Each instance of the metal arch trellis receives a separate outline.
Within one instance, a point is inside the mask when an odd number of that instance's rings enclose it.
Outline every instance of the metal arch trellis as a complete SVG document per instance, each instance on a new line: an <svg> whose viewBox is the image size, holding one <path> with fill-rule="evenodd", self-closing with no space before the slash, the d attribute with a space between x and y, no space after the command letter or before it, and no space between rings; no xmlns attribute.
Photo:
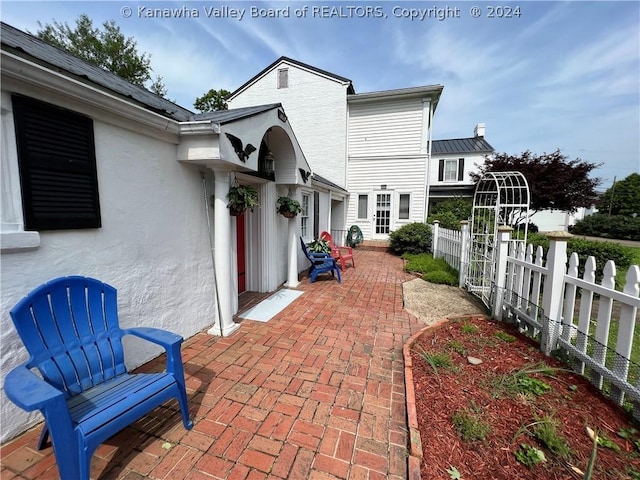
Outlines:
<svg viewBox="0 0 640 480"><path fill-rule="evenodd" d="M485 305L490 306L493 288L495 257L495 244L498 233L498 227L505 225L513 227L512 239L516 242L526 242L529 213L529 188L525 177L519 172L486 172L478 183L475 190L470 231L470 241L469 258L465 283L468 290L479 297Z"/></svg>

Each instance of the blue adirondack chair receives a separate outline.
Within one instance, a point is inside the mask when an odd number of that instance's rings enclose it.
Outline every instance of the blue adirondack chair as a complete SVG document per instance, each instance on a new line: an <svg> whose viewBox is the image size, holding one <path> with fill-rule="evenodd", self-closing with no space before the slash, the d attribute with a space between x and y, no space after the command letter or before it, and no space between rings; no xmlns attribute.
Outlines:
<svg viewBox="0 0 640 480"><path fill-rule="evenodd" d="M302 238L300 237L303 252L311 264L311 265L308 271L308 275L310 279L310 283L314 282L319 274L324 273L329 273L333 276L337 275L338 282L341 283L341 279L340 270L335 259L326 253L309 252Z"/></svg>
<svg viewBox="0 0 640 480"><path fill-rule="evenodd" d="M30 356L29 361L9 372L5 380L4 389L9 399L25 411L40 410L46 422L37 447L42 448L50 434L60 475L63 480L89 480L91 457L98 446L110 437L171 398L177 399L185 428L191 429L193 424L189 417L183 368L180 349L183 338L168 331L145 327L121 329L118 321L116 289L97 280L78 276L56 278L38 287L16 305L10 313L16 328ZM122 339L126 335L133 335L163 346L167 355L166 371L162 373L129 374L125 366ZM32 368L37 368L44 379L32 373Z"/></svg>

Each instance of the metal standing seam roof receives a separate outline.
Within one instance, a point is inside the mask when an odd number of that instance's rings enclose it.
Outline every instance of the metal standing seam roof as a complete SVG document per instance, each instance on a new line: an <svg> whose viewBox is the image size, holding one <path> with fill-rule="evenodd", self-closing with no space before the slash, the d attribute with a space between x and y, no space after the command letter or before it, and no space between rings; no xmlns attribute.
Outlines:
<svg viewBox="0 0 640 480"><path fill-rule="evenodd" d="M470 138L453 139L441 140L432 140L432 154L461 154L484 153L492 153L495 149L482 137L474 137Z"/></svg>

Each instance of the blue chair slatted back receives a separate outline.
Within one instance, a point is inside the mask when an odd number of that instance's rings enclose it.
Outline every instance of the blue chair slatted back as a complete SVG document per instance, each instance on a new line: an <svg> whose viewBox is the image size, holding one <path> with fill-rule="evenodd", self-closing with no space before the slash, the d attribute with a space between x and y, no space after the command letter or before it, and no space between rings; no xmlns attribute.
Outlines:
<svg viewBox="0 0 640 480"><path fill-rule="evenodd" d="M28 363L29 368L37 368L46 381L65 393L68 398L122 374L126 373L122 343L122 331L118 323L116 289L97 280L84 277L70 276L56 279L42 285L20 301L10 313L17 330L31 357Z"/></svg>

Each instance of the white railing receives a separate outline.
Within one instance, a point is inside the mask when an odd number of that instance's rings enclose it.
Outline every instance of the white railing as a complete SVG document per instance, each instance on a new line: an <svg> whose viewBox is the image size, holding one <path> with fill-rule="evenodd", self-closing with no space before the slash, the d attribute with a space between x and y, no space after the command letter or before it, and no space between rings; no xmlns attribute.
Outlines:
<svg viewBox="0 0 640 480"><path fill-rule="evenodd" d="M591 382L601 390L605 380L610 384L609 395L617 404L622 404L626 396L634 405L634 417L640 420L640 366L630 361L635 337L640 341L640 331L635 331L640 307L639 285L640 281L640 266L632 265L627 272L625 285L621 291L615 289L616 266L612 260L604 266L602 282L596 283L595 277L596 265L593 257L589 257L584 266L584 272L580 278L578 255L573 253L567 263L567 240L572 236L561 231L549 234L550 246L545 258L542 248L512 241L510 227L500 227L496 244L494 277L490 308L493 318L515 322L532 336L540 339L540 350L547 355L558 349L571 359L574 370L584 376L587 367ZM468 231L457 236L443 233L443 229L434 224L433 255L444 257L451 266L461 265L464 270L468 241ZM612 329L618 333L611 336Z"/></svg>

